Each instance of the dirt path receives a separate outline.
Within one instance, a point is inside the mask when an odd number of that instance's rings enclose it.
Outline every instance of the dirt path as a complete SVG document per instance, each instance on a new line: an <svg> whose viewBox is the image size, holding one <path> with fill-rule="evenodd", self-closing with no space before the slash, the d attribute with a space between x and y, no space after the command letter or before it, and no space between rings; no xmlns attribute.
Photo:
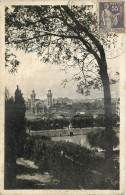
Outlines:
<svg viewBox="0 0 126 195"><path fill-rule="evenodd" d="M37 189L42 189L55 188L55 186L60 182L52 175L51 175L47 172L45 172L41 173L38 166L35 165L33 161L22 159L24 158L18 158L16 161L18 172L17 171L16 182L16 187L20 189Z"/></svg>

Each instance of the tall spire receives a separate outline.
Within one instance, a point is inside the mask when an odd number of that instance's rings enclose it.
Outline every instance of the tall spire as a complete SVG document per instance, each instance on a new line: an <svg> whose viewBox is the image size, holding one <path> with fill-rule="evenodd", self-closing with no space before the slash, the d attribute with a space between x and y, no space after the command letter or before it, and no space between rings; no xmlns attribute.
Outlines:
<svg viewBox="0 0 126 195"><path fill-rule="evenodd" d="M34 99L35 99L36 96L35 91L33 88L31 95L31 98Z"/></svg>
<svg viewBox="0 0 126 195"><path fill-rule="evenodd" d="M31 113L35 114L33 113L35 113L35 107L34 109L35 105L35 96L36 98L35 90L33 88L31 95Z"/></svg>
<svg viewBox="0 0 126 195"><path fill-rule="evenodd" d="M47 95L47 103L48 107L52 107L52 95L53 95L51 91L51 89L49 89Z"/></svg>

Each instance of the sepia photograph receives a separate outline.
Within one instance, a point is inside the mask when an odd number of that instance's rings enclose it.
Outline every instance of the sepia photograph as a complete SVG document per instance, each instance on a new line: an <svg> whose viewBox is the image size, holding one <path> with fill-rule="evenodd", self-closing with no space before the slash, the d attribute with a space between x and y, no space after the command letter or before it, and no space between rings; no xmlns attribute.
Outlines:
<svg viewBox="0 0 126 195"><path fill-rule="evenodd" d="M5 66L4 77L5 84L4 89L4 178L4 190L46 190L115 190L118 192L120 188L120 128L121 124L120 119L120 105L123 98L121 81L122 73L126 70L121 70L121 66L125 63L125 50L126 46L124 10L125 6L123 1L97 1L97 3L92 1L79 4L70 3L64 4L51 3L37 4L24 3L16 4L17 3L5 4L4 9L5 42L4 55Z"/></svg>

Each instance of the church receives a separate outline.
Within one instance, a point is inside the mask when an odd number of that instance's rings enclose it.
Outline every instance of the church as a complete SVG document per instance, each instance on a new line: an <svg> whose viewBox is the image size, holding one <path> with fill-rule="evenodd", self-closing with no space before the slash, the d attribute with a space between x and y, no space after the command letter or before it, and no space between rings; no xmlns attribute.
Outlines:
<svg viewBox="0 0 126 195"><path fill-rule="evenodd" d="M41 99L36 99L36 94L34 89L33 89L30 96L30 99L27 100L26 105L26 118L30 120L42 119L64 119L62 118L70 119L75 113L72 108L72 103L70 102L68 102L65 100L69 98L63 98L65 99L64 102L62 98L53 99L53 95L51 89L48 90L46 99L40 100Z"/></svg>
<svg viewBox="0 0 126 195"><path fill-rule="evenodd" d="M44 100L36 99L36 97L35 90L33 89L31 94L30 97L26 103L26 118L40 118L42 119L49 118L49 117L51 114L51 112L53 104L52 93L50 88L48 91L46 100Z"/></svg>

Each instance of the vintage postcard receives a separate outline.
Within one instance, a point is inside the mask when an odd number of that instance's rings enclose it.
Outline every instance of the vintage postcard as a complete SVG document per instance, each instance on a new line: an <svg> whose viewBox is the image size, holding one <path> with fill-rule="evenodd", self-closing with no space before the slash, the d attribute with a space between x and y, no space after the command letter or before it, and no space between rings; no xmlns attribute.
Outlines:
<svg viewBox="0 0 126 195"><path fill-rule="evenodd" d="M92 0L66 1L22 1L18 1L2 1L0 4L0 20L1 24L0 31L0 101L0 124L1 128L0 135L0 195L51 194L81 194L92 195L90 194L122 195L126 195L126 171L125 167L126 161L126 155L125 151L126 145L126 50L126 2L122 1L112 0L96 1Z"/></svg>

